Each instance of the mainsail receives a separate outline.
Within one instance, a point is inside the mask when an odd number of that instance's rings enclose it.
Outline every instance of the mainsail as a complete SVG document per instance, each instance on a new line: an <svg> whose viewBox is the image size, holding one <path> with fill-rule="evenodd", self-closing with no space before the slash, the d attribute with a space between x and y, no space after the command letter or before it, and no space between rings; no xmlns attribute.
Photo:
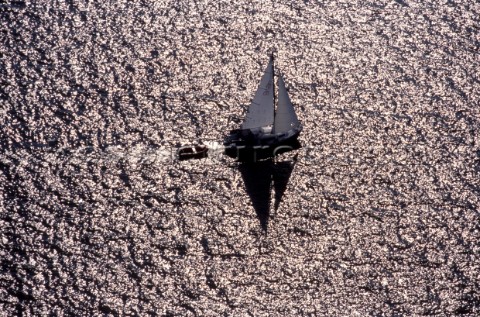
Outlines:
<svg viewBox="0 0 480 317"><path fill-rule="evenodd" d="M268 126L273 124L274 118L274 100L273 69L273 59L271 58L263 76L262 77L254 98L248 109L245 120L242 125L242 129L249 129Z"/></svg>
<svg viewBox="0 0 480 317"><path fill-rule="evenodd" d="M283 133L288 131L299 126L299 122L290 99L286 90L284 81L282 76L280 74L278 81L278 99L277 110L275 116L275 121L273 131L275 133Z"/></svg>

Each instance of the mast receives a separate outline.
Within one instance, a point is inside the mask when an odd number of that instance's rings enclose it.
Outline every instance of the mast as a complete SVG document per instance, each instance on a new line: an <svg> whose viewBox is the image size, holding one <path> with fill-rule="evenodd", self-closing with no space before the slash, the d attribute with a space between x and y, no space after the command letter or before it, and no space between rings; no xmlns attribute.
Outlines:
<svg viewBox="0 0 480 317"><path fill-rule="evenodd" d="M273 49L271 53L270 59L272 63L272 70L273 88L273 96L274 114L274 121L275 123L276 109L276 97L275 80L275 67L274 58L274 54Z"/></svg>

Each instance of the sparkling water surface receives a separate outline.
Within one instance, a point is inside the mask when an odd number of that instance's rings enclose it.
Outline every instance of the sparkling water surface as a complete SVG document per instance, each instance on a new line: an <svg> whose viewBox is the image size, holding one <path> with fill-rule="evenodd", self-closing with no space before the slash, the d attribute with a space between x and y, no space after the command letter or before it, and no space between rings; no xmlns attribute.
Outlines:
<svg viewBox="0 0 480 317"><path fill-rule="evenodd" d="M0 4L0 127L0 311L2 315L149 316L477 316L480 312L480 180L480 78L480 4L476 1L192 1L44 1L5 1ZM172 154L180 145L220 142L227 131L237 127L252 97L272 49L276 52L276 69L282 72L304 130L300 138L303 148L257 164L240 164L214 150L208 159L178 162Z"/></svg>

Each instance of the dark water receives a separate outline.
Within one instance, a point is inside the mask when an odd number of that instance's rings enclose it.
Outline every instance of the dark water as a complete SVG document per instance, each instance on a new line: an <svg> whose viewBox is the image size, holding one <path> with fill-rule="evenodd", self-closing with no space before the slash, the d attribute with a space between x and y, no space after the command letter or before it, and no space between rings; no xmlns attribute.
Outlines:
<svg viewBox="0 0 480 317"><path fill-rule="evenodd" d="M0 140L0 229L0 311L6 316L22 313L29 315L290 316L343 316L478 315L480 307L480 232L479 49L480 5L474 1L402 1L248 1L240 3L232 1L6 1L0 4L1 29ZM278 63L304 126L302 149L256 166L239 165L219 154L204 160L178 162L171 159L170 151L179 145L221 139L226 130L233 128L248 104L272 49L276 49Z"/></svg>

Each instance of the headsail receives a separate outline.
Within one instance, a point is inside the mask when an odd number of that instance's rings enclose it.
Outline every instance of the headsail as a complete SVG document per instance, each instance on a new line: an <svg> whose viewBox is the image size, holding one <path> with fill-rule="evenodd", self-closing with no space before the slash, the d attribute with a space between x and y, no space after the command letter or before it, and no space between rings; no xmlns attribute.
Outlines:
<svg viewBox="0 0 480 317"><path fill-rule="evenodd" d="M278 102L277 109L275 117L274 129L274 133L283 133L288 131L294 128L299 126L299 122L290 99L286 90L284 81L282 76L280 74L278 81Z"/></svg>
<svg viewBox="0 0 480 317"><path fill-rule="evenodd" d="M254 98L248 109L245 120L242 125L242 129L249 129L271 125L273 124L274 118L274 100L273 69L273 60L272 57L262 77Z"/></svg>

